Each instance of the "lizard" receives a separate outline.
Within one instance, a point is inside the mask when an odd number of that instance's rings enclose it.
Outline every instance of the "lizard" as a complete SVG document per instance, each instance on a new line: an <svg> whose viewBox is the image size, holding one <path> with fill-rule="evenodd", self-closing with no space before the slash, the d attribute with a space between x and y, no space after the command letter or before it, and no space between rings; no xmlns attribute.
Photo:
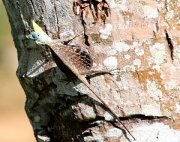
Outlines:
<svg viewBox="0 0 180 142"><path fill-rule="evenodd" d="M36 24L33 20L33 24L34 30L36 32L32 32L26 37L29 39L33 40L39 45L45 46L45 48L49 48L50 52L51 50L52 57L54 61L61 70L60 64L63 63L67 69L68 68L83 84L85 84L94 95L104 106L110 113L117 122L118 123L124 127L127 132L131 135L134 140L135 140L135 138L128 129L122 122L118 116L106 103L98 94L90 84L86 78L86 75L83 74L84 71L89 70L91 69L93 62L93 61L90 55L86 49L82 47L74 45L75 46L66 45L61 42L59 41L61 40L53 40Z"/></svg>

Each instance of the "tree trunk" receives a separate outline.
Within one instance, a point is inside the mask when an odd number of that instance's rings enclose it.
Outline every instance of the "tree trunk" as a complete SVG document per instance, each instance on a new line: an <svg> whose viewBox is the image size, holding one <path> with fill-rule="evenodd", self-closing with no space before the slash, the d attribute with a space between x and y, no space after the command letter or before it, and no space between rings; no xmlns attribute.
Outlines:
<svg viewBox="0 0 180 142"><path fill-rule="evenodd" d="M26 99L25 109L34 131L37 142L47 141L54 142L69 142L73 141L82 142L120 142L133 141L132 137L124 131L122 126L117 126L113 121L111 115L96 98L89 97L91 91L82 83L78 79L74 80L69 79L56 65L52 59L47 58L50 50L39 48L34 44L27 42L26 35L32 31L32 20L36 21L52 39L60 39L64 41L72 40L70 44L86 46L90 53L93 59L93 69L98 74L88 76L91 85L99 94L99 95L120 118L138 142L156 141L163 142L180 142L180 120L180 92L180 40L179 23L180 2L172 0L160 0L156 1L150 0L105 0L23 0L14 1L10 0L3 0L5 6L7 11L12 30L12 34L18 54L18 59L19 65L17 71L17 75L26 95ZM105 71L111 74L102 73Z"/></svg>

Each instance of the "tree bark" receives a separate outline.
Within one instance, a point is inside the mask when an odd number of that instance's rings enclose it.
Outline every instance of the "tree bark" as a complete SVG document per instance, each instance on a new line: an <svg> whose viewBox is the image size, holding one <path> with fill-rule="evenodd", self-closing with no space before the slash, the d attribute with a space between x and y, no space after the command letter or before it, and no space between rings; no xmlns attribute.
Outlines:
<svg viewBox="0 0 180 142"><path fill-rule="evenodd" d="M49 50L40 48L32 42L27 42L26 35L33 31L32 24L32 20L35 20L52 39L61 39L63 42L69 40L78 35L70 44L77 44L87 47L91 54L94 62L93 68L98 74L90 76L90 83L109 106L121 119L131 132L138 142L156 141L161 142L176 142L180 142L180 120L180 60L180 39L179 24L180 2L172 0L159 0L155 1L151 0L129 0L125 1L121 0L88 0L85 2L82 0L77 1L69 0L20 0L16 1L8 0L3 0L8 15L12 30L12 34L18 54L18 59L19 65L17 71L17 75L26 95L26 100L25 109L34 131L37 142L45 141L56 142L69 142L73 141L84 142L89 142L93 141L102 142L118 142L133 141L131 137L125 133L122 126L115 125L111 116L97 99L89 97L90 92L85 85L77 80L67 80L66 76L56 65L52 59L46 59L49 54ZM111 72L109 74L102 73L105 71Z"/></svg>

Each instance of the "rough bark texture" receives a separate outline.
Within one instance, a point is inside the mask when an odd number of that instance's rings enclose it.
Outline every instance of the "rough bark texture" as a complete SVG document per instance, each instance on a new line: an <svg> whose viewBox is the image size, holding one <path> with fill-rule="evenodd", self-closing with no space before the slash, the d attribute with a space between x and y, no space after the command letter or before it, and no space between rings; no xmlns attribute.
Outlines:
<svg viewBox="0 0 180 142"><path fill-rule="evenodd" d="M12 29L12 34L18 54L19 65L17 71L17 75L24 90L27 98L25 108L28 116L33 127L35 136L38 142L44 141L59 142L71 142L69 141L88 142L94 141L101 142L118 142L133 141L129 135L123 135L124 131L113 124L111 116L103 107L97 99L88 97L91 92L78 80L68 81L65 74L59 70L53 60L47 58L49 50L39 48L33 43L26 42L26 37L27 31L32 31L32 20L35 20L44 30L48 35L54 39L68 40L80 34L80 36L71 41L74 44L87 45L89 50L92 54L94 62L93 68L101 73L90 78L90 84L98 91L100 96L119 117L122 117L123 122L130 130L138 142L156 141L161 142L176 142L180 142L180 121L180 92L180 29L179 25L180 1L176 0L107 0L104 4L104 9L101 11L101 3L91 0L91 5L86 4L82 14L78 15L81 11L79 6L74 6L74 13L73 10L73 0L20 0L16 1L8 0L3 0L5 6L7 11ZM111 71L111 76L106 74L101 74L102 71ZM106 12L104 15L100 12ZM92 15L94 10L95 16Z"/></svg>

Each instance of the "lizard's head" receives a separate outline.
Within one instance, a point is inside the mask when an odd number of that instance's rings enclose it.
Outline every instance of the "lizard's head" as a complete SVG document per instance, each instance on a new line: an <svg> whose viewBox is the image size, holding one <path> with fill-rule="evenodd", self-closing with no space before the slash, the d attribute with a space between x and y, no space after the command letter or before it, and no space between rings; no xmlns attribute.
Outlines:
<svg viewBox="0 0 180 142"><path fill-rule="evenodd" d="M39 25L36 24L34 20L33 19L32 23L34 31L35 32L31 32L27 37L27 38L36 42L37 43L42 44L46 44L51 42L52 40L42 29Z"/></svg>
<svg viewBox="0 0 180 142"><path fill-rule="evenodd" d="M31 32L27 37L27 38L36 42L40 44L44 44L49 43L53 40L46 34L37 32Z"/></svg>

